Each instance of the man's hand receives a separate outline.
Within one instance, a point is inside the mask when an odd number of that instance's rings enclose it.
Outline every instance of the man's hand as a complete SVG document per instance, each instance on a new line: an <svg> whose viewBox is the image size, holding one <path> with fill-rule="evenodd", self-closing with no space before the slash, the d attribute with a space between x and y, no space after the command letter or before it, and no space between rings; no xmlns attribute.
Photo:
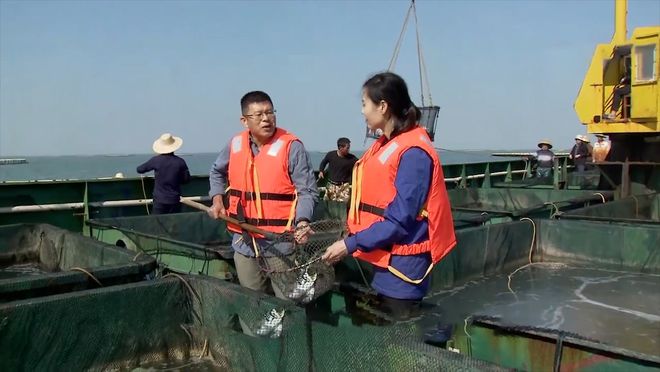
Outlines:
<svg viewBox="0 0 660 372"><path fill-rule="evenodd" d="M319 174L318 179L322 179L324 178L324 174L323 171L320 171Z"/></svg>
<svg viewBox="0 0 660 372"><path fill-rule="evenodd" d="M309 225L309 222L305 221L300 221L296 226L294 233L294 239L297 244L303 244L307 243L310 235L314 234L314 232Z"/></svg>
<svg viewBox="0 0 660 372"><path fill-rule="evenodd" d="M224 207L223 201L222 199L222 195L218 194L220 195L215 195L213 198L213 203L212 205L207 212L210 217L214 219L219 219L221 215L227 215L227 213Z"/></svg>
<svg viewBox="0 0 660 372"><path fill-rule="evenodd" d="M348 255L348 250L345 243L343 239L334 243L329 247L327 248L325 253L323 254L322 258L328 265L332 265L337 263L343 258Z"/></svg>

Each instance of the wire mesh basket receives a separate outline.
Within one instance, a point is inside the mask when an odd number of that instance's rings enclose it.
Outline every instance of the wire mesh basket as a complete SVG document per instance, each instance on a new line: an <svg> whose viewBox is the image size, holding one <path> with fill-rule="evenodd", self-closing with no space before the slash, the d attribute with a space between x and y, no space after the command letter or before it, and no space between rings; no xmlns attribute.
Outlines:
<svg viewBox="0 0 660 372"><path fill-rule="evenodd" d="M261 253L257 259L260 267L269 277L273 285L277 286L287 298L303 304L311 301L331 289L334 284L334 267L323 262L321 258L327 247L343 237L346 230L345 223L339 220L321 220L281 235L267 246L258 248ZM283 254L281 249L275 249L275 247L282 244L293 244L293 253Z"/></svg>

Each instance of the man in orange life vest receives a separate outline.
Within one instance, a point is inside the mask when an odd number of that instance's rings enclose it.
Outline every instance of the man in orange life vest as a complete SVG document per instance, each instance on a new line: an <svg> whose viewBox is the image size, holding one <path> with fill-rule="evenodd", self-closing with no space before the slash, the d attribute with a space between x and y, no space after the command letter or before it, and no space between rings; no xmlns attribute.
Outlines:
<svg viewBox="0 0 660 372"><path fill-rule="evenodd" d="M378 73L363 84L362 111L370 130L382 129L383 133L356 164L353 170L351 199L348 221L350 236L331 245L321 257L329 264L335 264L348 254L374 265L374 273L371 285L378 294L383 310L398 320L414 316L429 288L429 275L434 265L447 255L456 244L453 222L439 157L425 129L418 125L419 111L411 101L405 82L396 73Z"/></svg>
<svg viewBox="0 0 660 372"><path fill-rule="evenodd" d="M232 138L230 142L222 149L210 172L210 195L214 203L208 213L213 218L218 218L220 214L228 215L271 232L280 233L309 224L319 197L310 159L303 145L297 137L276 126L276 113L271 99L265 92L253 91L244 95L241 100L242 115L240 121L246 129ZM229 224L228 229L234 233L232 244L236 269L241 286L264 292L269 292L268 278L260 268L255 258L257 253L267 260L278 260L277 265L284 264L277 256L293 253L293 245L285 242L274 244L259 236L244 234L240 227ZM270 283L274 293L279 298L287 298L280 289ZM228 207L222 202L225 192L228 197ZM273 255L272 249L278 250L279 254ZM227 182L230 188L226 192Z"/></svg>

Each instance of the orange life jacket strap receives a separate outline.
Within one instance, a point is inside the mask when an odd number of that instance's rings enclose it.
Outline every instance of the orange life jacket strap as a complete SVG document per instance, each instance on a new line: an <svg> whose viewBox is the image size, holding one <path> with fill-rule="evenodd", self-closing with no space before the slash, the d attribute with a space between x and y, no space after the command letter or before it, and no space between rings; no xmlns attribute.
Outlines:
<svg viewBox="0 0 660 372"><path fill-rule="evenodd" d="M293 224L297 207L298 196L297 191L294 195L294 199L290 209L289 215L286 226L286 230L290 230Z"/></svg>
<svg viewBox="0 0 660 372"><path fill-rule="evenodd" d="M362 164L359 160L355 165L352 172L352 179L351 196L348 216L348 220L355 223L359 223L359 206L361 197L362 179Z"/></svg>
<svg viewBox="0 0 660 372"><path fill-rule="evenodd" d="M255 191L254 195L256 198L255 202L257 211L257 217L261 219L264 215L263 212L263 208L260 189L259 187L260 183L259 182L258 173L255 165L254 164L253 160L255 159L251 158L250 163L252 170L253 176L252 181L253 179L253 187Z"/></svg>

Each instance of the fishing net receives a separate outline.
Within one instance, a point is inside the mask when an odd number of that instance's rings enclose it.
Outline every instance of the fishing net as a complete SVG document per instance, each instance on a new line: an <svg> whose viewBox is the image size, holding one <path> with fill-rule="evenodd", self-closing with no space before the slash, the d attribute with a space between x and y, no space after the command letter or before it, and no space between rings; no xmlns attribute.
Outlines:
<svg viewBox="0 0 660 372"><path fill-rule="evenodd" d="M201 276L169 275L155 280L14 302L0 305L0 371L40 371L47 370L87 371L289 371L479 371L500 369L484 362L414 341L415 333L410 324L397 327L357 326L347 323L336 325L309 320L305 310L289 302L224 281Z"/></svg>
<svg viewBox="0 0 660 372"><path fill-rule="evenodd" d="M157 265L155 259L146 255L137 256L134 252L130 252L115 246L103 243L75 233L46 224L16 224L0 226L0 303L20 299L31 298L142 280L146 276L151 275Z"/></svg>
<svg viewBox="0 0 660 372"><path fill-rule="evenodd" d="M321 256L330 245L342 238L345 231L345 224L339 220L321 220L277 236L269 245L259 247L262 253L257 259L261 270L267 274L272 282L287 298L300 303L308 303L331 289L335 281L334 267L327 264L321 260ZM285 244L293 245L293 253L284 254L282 249L275 249Z"/></svg>

